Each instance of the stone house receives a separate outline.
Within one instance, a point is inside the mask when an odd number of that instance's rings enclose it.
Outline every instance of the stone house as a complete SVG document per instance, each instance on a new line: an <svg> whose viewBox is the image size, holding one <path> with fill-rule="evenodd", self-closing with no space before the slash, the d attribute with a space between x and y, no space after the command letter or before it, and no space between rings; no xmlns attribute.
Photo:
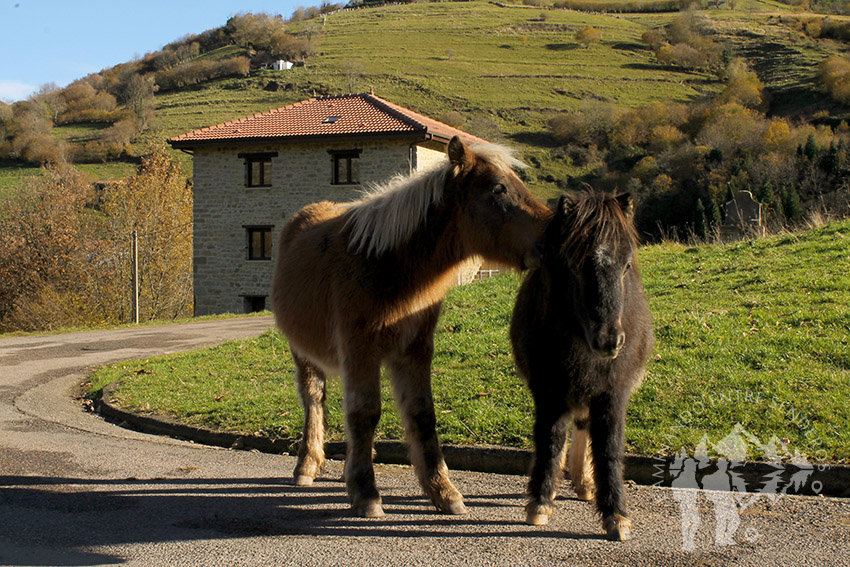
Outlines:
<svg viewBox="0 0 850 567"><path fill-rule="evenodd" d="M170 139L171 146L192 154L194 183L193 272L196 315L230 312L252 312L267 308L276 240L287 219L304 205L321 200L346 201L357 199L365 185L381 182L397 174L407 174L443 159L448 141L457 134L467 143L480 143L485 141L368 93L314 98L259 114L190 132Z"/></svg>

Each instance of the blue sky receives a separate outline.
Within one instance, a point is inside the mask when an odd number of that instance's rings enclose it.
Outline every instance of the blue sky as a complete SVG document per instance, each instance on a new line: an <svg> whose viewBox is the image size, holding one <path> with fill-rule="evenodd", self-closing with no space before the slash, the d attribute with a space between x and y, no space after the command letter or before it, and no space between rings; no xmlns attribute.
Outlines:
<svg viewBox="0 0 850 567"><path fill-rule="evenodd" d="M44 83L55 83L62 87L79 78L156 50L181 37L224 25L229 17L241 12L281 14L287 19L298 6L318 6L321 0L166 0L0 0L0 100L8 102L22 100Z"/></svg>

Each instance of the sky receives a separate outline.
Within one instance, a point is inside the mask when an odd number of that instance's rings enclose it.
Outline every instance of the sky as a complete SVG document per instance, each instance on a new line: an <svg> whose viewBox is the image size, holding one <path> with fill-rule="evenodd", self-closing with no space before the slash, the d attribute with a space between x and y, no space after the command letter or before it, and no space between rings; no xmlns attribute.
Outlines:
<svg viewBox="0 0 850 567"><path fill-rule="evenodd" d="M198 33L224 25L231 16L243 12L280 14L287 18L299 6L319 6L321 0L74 0L0 0L0 100L11 102L25 99L43 84L56 83L60 88L87 75L160 49L165 45L188 34Z"/></svg>

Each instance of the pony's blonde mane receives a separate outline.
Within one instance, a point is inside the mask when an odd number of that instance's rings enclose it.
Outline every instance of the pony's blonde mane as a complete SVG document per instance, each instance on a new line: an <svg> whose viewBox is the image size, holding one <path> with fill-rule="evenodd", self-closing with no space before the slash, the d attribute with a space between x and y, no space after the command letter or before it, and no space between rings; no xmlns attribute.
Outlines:
<svg viewBox="0 0 850 567"><path fill-rule="evenodd" d="M358 253L365 252L367 256L379 256L407 241L410 237L425 221L430 206L441 201L446 183L453 172L453 165L447 160L438 166L408 175L396 175L385 183L372 185L365 190L362 198L348 205L346 228L350 227L349 249ZM467 148L480 159L500 169L525 167L523 163L514 157L512 150L493 144L473 144Z"/></svg>
<svg viewBox="0 0 850 567"><path fill-rule="evenodd" d="M488 143L486 144L471 144L467 148L480 159L490 164L499 169L505 170L518 169L524 169L528 166L517 158L514 150L505 146L497 144Z"/></svg>

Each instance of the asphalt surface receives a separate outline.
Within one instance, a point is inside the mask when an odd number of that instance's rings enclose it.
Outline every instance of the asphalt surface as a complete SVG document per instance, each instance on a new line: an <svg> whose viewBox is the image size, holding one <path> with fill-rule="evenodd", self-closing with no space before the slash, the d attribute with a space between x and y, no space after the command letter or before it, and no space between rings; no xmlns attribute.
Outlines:
<svg viewBox="0 0 850 567"><path fill-rule="evenodd" d="M623 543L607 542L590 504L576 500L566 484L549 527L534 527L523 524L524 478L520 476L452 471L452 478L465 496L470 512L467 516L440 516L422 496L410 467L382 465L375 468L387 515L380 519L359 519L349 515L339 461L330 461L324 475L309 489L289 485L293 457L209 447L122 428L84 410L76 394L92 367L109 362L195 348L230 339L257 335L272 324L270 318L251 318L128 329L0 339L0 565L486 565L850 565L850 500L836 498L781 495L748 500L734 512L738 523L730 544L716 543L714 505L708 494L697 490L700 524L695 528L694 550L683 550L681 490L629 485L635 540Z"/></svg>

